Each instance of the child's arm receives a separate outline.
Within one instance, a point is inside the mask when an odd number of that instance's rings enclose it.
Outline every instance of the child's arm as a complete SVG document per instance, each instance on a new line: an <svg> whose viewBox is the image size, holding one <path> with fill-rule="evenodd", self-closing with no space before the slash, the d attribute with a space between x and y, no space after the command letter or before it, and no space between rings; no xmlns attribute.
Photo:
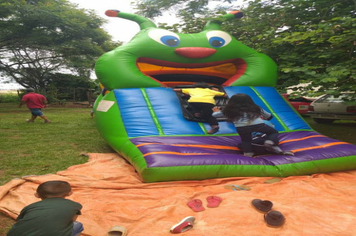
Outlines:
<svg viewBox="0 0 356 236"><path fill-rule="evenodd" d="M76 202L78 205L76 208L78 209L76 209L76 213L73 217L72 220L75 221L77 220L75 219L77 219L80 214L81 216L81 212L82 206L81 204Z"/></svg>
<svg viewBox="0 0 356 236"><path fill-rule="evenodd" d="M22 101L20 102L18 107L21 108L21 106L25 104L27 102Z"/></svg>
<svg viewBox="0 0 356 236"><path fill-rule="evenodd" d="M261 118L265 120L271 120L273 117L273 115L266 111L262 108L261 109Z"/></svg>
<svg viewBox="0 0 356 236"><path fill-rule="evenodd" d="M216 93L217 91L216 96L220 96L227 97L229 96L225 93L221 91L217 88L215 87L212 87L211 90L215 91Z"/></svg>

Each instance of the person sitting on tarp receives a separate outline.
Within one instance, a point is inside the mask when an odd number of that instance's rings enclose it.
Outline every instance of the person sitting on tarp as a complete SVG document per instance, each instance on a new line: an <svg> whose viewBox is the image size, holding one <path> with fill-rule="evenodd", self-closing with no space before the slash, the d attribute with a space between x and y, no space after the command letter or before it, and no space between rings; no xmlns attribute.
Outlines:
<svg viewBox="0 0 356 236"><path fill-rule="evenodd" d="M212 116L213 110L212 110L215 105L215 101L214 96L222 96L227 97L227 93L221 92L215 87L209 88L208 84L203 82L199 82L194 84L194 88L185 88L181 89L175 88L174 91L179 92L186 94L190 96L188 102L194 110L194 116L198 117L207 121L211 127L207 134L212 134L216 133L219 129L219 125L216 118Z"/></svg>
<svg viewBox="0 0 356 236"><path fill-rule="evenodd" d="M59 180L45 181L39 185L36 191L35 196L42 199L41 201L35 202L23 208L17 218L15 223L7 234L7 236L79 236L84 229L81 222L76 221L77 217L81 214L82 205L66 198L72 194L72 188L68 182Z"/></svg>

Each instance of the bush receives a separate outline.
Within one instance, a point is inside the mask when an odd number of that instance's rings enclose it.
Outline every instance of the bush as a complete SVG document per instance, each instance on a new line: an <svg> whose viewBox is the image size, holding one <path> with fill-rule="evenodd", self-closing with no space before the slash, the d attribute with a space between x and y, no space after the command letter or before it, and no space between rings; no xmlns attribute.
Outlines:
<svg viewBox="0 0 356 236"><path fill-rule="evenodd" d="M0 93L0 103L14 103L19 102L19 98L17 94L15 93Z"/></svg>

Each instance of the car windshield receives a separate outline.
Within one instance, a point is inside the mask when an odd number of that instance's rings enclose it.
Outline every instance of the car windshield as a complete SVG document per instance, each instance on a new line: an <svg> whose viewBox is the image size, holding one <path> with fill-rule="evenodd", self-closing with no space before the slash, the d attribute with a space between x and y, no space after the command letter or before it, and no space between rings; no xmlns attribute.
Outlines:
<svg viewBox="0 0 356 236"><path fill-rule="evenodd" d="M338 97L334 97L333 95L326 95L318 100L317 102L320 103L340 103L345 101L343 100L347 100L350 99L350 95L348 94L343 94Z"/></svg>

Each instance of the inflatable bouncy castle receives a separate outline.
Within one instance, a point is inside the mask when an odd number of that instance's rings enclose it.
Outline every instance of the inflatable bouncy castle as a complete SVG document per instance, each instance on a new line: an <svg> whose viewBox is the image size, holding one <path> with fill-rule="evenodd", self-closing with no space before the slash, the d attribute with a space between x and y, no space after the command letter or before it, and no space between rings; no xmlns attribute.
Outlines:
<svg viewBox="0 0 356 236"><path fill-rule="evenodd" d="M276 90L277 68L272 59L244 45L229 34L219 29L223 22L243 17L240 11L231 12L208 22L200 33L188 34L181 34L158 28L152 21L140 16L109 9L105 14L110 17L117 17L133 21L139 24L141 30L128 43L102 55L96 63L95 72L103 88L103 92L96 101L94 107L96 124L100 133L110 146L133 166L144 182L187 180L199 180L211 178L257 176L285 177L295 175L304 175L356 169L356 146L348 143L332 139L314 131L282 96ZM254 102L273 115L272 123L279 132L280 146L283 150L291 150L295 156L279 155L271 153L262 153L254 158L244 156L238 146L240 139L233 125L225 120L219 120L220 130L212 135L206 133L210 126L204 121L191 116L184 96L173 91L173 88L184 88L193 86L197 82L205 82L212 86L218 87L230 96L239 93L249 94ZM224 105L224 99L217 97L217 104Z"/></svg>

